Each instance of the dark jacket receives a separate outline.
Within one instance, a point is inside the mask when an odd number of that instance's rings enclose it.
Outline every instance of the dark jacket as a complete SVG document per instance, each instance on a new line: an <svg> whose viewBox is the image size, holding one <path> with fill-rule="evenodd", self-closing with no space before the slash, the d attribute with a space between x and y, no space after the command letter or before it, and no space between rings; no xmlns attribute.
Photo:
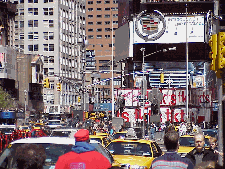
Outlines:
<svg viewBox="0 0 225 169"><path fill-rule="evenodd" d="M210 151L211 150L204 149L203 157L202 161L215 161L216 163L217 159L215 155L214 152ZM186 157L190 159L195 166L196 164L195 154L196 152L196 148L193 149L193 150L186 155Z"/></svg>

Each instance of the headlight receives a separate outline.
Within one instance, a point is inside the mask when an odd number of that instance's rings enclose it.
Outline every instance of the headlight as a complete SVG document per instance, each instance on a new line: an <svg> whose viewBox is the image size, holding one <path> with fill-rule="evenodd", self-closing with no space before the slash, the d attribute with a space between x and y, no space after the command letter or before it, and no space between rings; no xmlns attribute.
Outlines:
<svg viewBox="0 0 225 169"><path fill-rule="evenodd" d="M132 165L131 164L130 169L147 169L147 166L140 166L136 165Z"/></svg>

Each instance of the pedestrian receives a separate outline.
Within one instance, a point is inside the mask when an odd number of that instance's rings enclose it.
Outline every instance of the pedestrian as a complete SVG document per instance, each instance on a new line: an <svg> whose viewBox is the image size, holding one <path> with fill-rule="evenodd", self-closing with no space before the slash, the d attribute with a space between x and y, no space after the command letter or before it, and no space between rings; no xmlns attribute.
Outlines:
<svg viewBox="0 0 225 169"><path fill-rule="evenodd" d="M150 134L151 138L150 136L151 140L155 140L155 137L156 129L154 125L155 124L151 124L150 130Z"/></svg>
<svg viewBox="0 0 225 169"><path fill-rule="evenodd" d="M179 147L179 134L174 130L174 131L172 130L165 133L164 139L164 143L165 147L167 150L167 152L163 155L154 159L151 165L150 169L156 169L173 168L178 168L189 169L193 169L194 167L194 166L190 159L186 158L182 158L177 152L177 151Z"/></svg>
<svg viewBox="0 0 225 169"><path fill-rule="evenodd" d="M185 156L190 159L194 165L198 165L200 163L204 161L214 161L216 162L217 160L215 155L212 151L205 149L204 144L205 146L205 139L203 134L199 133L197 133L194 137L195 148Z"/></svg>
<svg viewBox="0 0 225 169"><path fill-rule="evenodd" d="M162 123L160 129L161 127L161 139L165 138L164 137L166 127L165 123Z"/></svg>
<svg viewBox="0 0 225 169"><path fill-rule="evenodd" d="M19 146L16 149L15 155L15 159L17 164L17 169L43 169L43 168L45 161L46 157L45 150L42 145L34 144L23 144Z"/></svg>
<svg viewBox="0 0 225 169"><path fill-rule="evenodd" d="M75 141L75 146L72 147L72 151L69 152L59 157L57 163L56 161L55 169L102 169L106 169L111 168L111 164L110 164L109 160L100 153L96 151L95 152L95 147L94 147L90 144L89 143L89 131L85 129L79 129L81 130L77 131L74 135L76 142Z"/></svg>
<svg viewBox="0 0 225 169"><path fill-rule="evenodd" d="M210 137L209 140L210 145L210 149L208 149L215 153L215 155L218 161L218 155L221 155L223 157L224 156L223 152L219 152L218 150L217 139L214 137Z"/></svg>
<svg viewBox="0 0 225 169"><path fill-rule="evenodd" d="M116 133L115 127L113 125L112 128L110 130L110 135L112 135Z"/></svg>

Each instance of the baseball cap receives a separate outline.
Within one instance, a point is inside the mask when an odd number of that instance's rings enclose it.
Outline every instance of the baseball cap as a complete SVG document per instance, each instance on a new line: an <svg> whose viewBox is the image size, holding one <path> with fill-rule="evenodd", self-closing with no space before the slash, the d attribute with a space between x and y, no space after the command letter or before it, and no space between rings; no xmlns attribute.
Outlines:
<svg viewBox="0 0 225 169"><path fill-rule="evenodd" d="M79 142L86 141L89 139L89 131L86 129L81 129L77 131L74 135L76 141L81 141Z"/></svg>

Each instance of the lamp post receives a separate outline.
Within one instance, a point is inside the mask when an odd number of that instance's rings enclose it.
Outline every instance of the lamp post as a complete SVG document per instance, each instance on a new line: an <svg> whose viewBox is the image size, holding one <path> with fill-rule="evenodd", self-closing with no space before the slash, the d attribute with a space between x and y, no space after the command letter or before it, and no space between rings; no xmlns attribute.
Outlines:
<svg viewBox="0 0 225 169"><path fill-rule="evenodd" d="M144 98L145 100L144 96L145 98L144 89L144 66L145 66L144 62L145 54L144 56L145 48L144 48L139 49L143 52L143 58L142 71L143 75L142 80L142 86L143 94L142 92L143 97L142 95L143 103L144 103ZM144 104L143 105L143 139L145 136L145 127L144 122L145 124L144 113Z"/></svg>
<svg viewBox="0 0 225 169"><path fill-rule="evenodd" d="M26 115L26 100L27 94L27 90L24 90L24 94L25 104L24 113L25 111L25 124L27 120Z"/></svg>
<svg viewBox="0 0 225 169"><path fill-rule="evenodd" d="M112 97L112 119L115 115L114 114L114 73L113 75L114 71L113 72L114 69L114 61L113 63L114 60L113 53L114 55L113 50L113 45L114 47L113 42L113 14L112 9L111 7L111 11L112 23L112 89L111 87L112 93L111 91Z"/></svg>

